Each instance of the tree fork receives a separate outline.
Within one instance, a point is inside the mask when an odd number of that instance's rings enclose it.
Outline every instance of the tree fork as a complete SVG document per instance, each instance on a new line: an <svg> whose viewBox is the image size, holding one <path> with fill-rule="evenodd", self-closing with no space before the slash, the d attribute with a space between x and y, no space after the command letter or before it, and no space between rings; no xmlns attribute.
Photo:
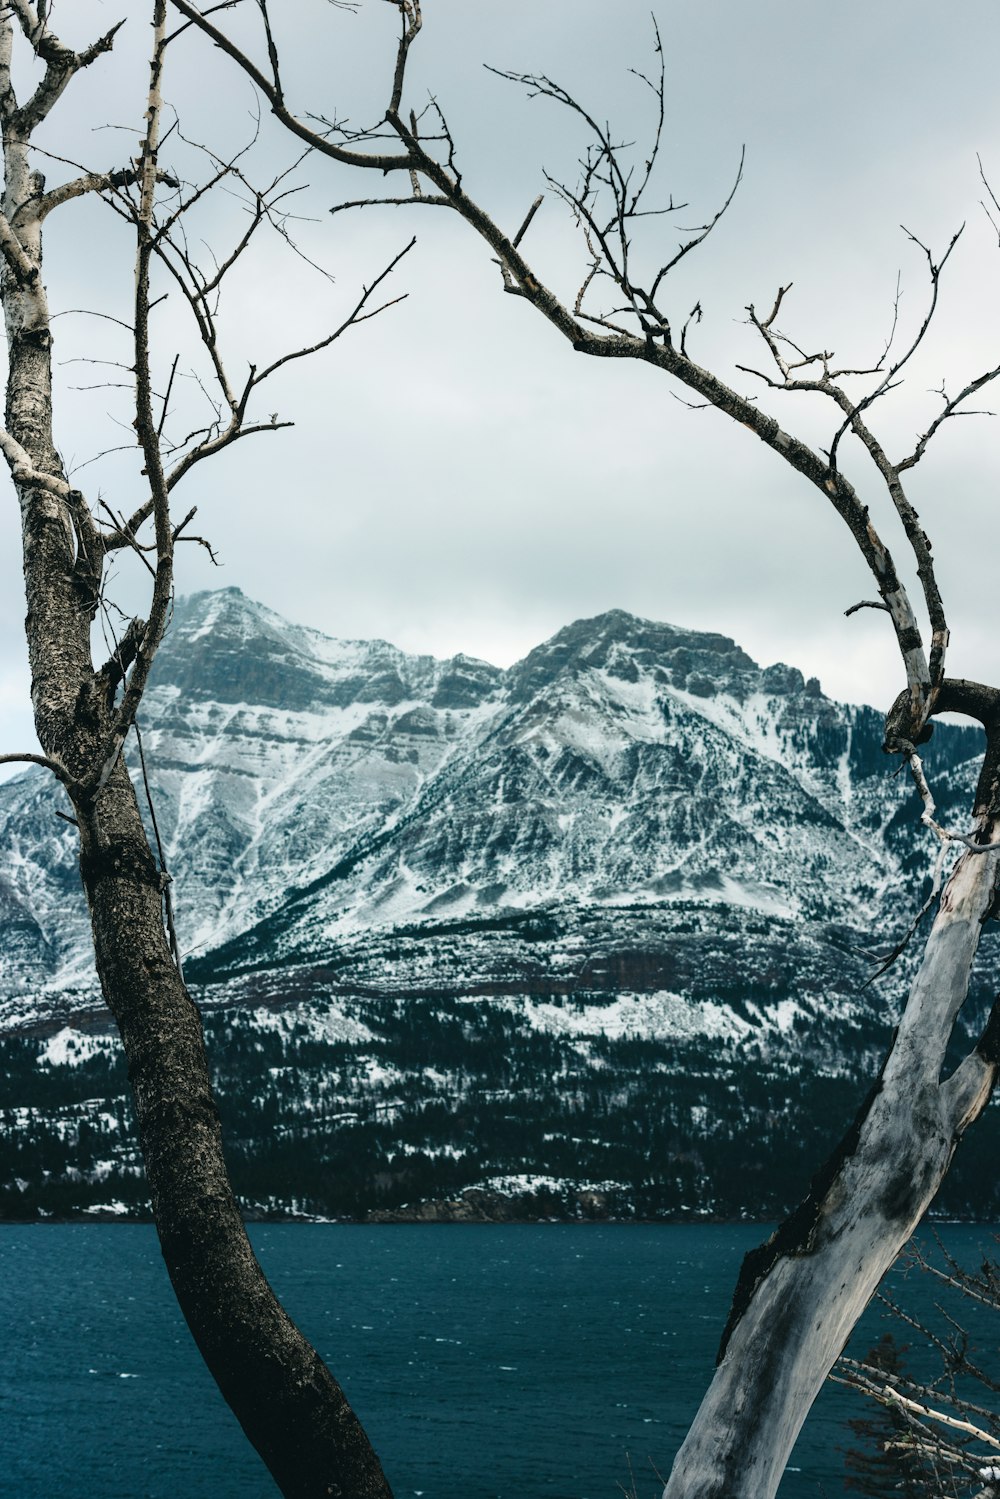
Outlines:
<svg viewBox="0 0 1000 1499"><path fill-rule="evenodd" d="M42 219L53 206L29 162L31 128L45 118L74 72L111 46L112 33L81 55L61 46L27 0L16 0L0 22L0 97L5 175L2 218L11 236L0 235L0 280L9 355L3 452L12 472L21 510L27 634L35 725L44 754L34 758L56 771L70 795L80 833L80 872L90 911L98 974L123 1042L159 1240L178 1302L213 1377L286 1499L392 1499L379 1463L339 1384L277 1301L252 1250L227 1173L199 1015L173 960L164 930L162 878L148 844L133 787L121 753L169 607L173 534L158 453L150 480L158 505L156 590L149 623L134 622L108 666L95 671L90 640L108 548L85 502L67 481L54 443L50 319L42 275ZM18 110L10 77L13 13L49 69L25 110ZM143 159L143 220L139 228L136 299L141 314L148 310L149 245L155 165L155 118L151 118ZM145 317L139 329L142 373L137 426L146 449L155 450L159 435L152 424ZM156 0L157 37L150 108L155 117L165 6ZM105 179L88 175L97 190Z"/></svg>

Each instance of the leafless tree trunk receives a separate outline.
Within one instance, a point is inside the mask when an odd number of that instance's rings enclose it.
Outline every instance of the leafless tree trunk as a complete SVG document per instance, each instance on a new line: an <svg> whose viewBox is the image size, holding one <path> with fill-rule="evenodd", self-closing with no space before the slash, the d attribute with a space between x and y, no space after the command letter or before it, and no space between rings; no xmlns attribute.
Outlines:
<svg viewBox="0 0 1000 1499"><path fill-rule="evenodd" d="M214 1378L285 1496L386 1499L391 1493L364 1432L324 1363L279 1305L252 1252L226 1170L198 1012L185 987L175 940L164 931L168 875L151 851L122 754L172 605L174 549L192 516L171 520L170 492L195 463L242 437L285 424L247 418L250 396L280 362L249 376L242 390L230 387L219 351L212 308L220 280L277 201L272 193L249 194L251 227L221 270L202 274L174 231L179 218L217 181L242 182L236 165L214 161L208 181L187 189L158 166L162 70L168 42L166 0L151 5L154 37L144 140L132 165L114 174L86 172L49 191L33 165L33 138L77 73L111 51L117 26L80 54L62 43L50 27L45 3L9 0L0 17L0 111L4 161L0 281L9 357L5 428L0 439L20 503L34 717L43 754L1 756L44 764L65 786L79 830L81 873L91 915L98 973L124 1044L159 1241L181 1308ZM110 511L100 524L83 494L68 480L54 440L50 316L42 274L42 233L47 214L87 193L100 193L133 228L137 245L131 356L144 489L129 520ZM220 402L206 428L170 451L154 403L149 334L151 271L155 262L185 295L218 389ZM94 665L92 623L104 606L105 565L124 547L139 553L152 577L148 619L132 618L104 664ZM11 66L16 45L43 64L43 79L25 101L19 102ZM342 327L371 315L372 287Z"/></svg>
<svg viewBox="0 0 1000 1499"><path fill-rule="evenodd" d="M950 1076L944 1076L945 1050L965 995L982 925L995 909L1000 838L1000 690L945 677L948 628L928 542L905 491L903 475L920 461L937 430L1000 372L1000 367L984 371L944 404L909 454L893 461L867 422L869 412L896 384L934 317L940 275L955 241L938 261L921 245L931 283L927 313L906 349L893 353L894 335L879 362L867 368L835 368L825 351L810 355L775 327L788 287L780 288L767 317L748 309L750 323L763 344L767 371L743 370L775 391L812 393L830 402L833 418L829 448L816 450L787 431L757 404L692 360L687 344L702 315L699 305L676 327L663 307L670 272L717 224L728 204L644 275L636 266L635 238L644 219L675 212L676 204L648 204L664 119L664 76L644 78L658 106L653 140L631 160L603 125L551 78L532 75L503 75L580 116L592 135L578 187L549 179L549 188L569 204L584 237L589 263L576 296L565 300L543 284L521 248L540 198L514 234L504 231L466 192L446 118L436 100L422 115L404 106L408 56L421 27L420 0L392 0L400 15L400 38L382 121L371 133L350 132L322 116L322 101L309 101L314 113L305 120L290 109L282 85L277 31L265 0L256 0L263 23L259 64L189 0L170 2L251 77L279 121L314 150L346 166L402 176L401 194L354 198L333 210L388 204L447 208L461 216L492 250L507 293L528 301L579 352L598 358L643 360L757 436L836 509L870 569L882 609L896 635L905 687L886 718L886 750L906 758L924 801L924 822L941 840L934 892L941 895L918 974L881 1073L849 1134L814 1181L808 1197L766 1244L746 1258L714 1380L672 1468L665 1499L766 1499L773 1495L804 1417L856 1321L941 1183L959 1138L990 1098L1000 1060L1000 1014L996 1010L977 1044ZM942 710L960 712L984 724L988 744L969 831L958 833L939 827L917 748ZM918 572L932 638L926 654L917 615L888 548L839 458L846 437L855 462L872 465ZM610 287L612 309L594 308L594 294ZM962 851L940 891L947 852Z"/></svg>

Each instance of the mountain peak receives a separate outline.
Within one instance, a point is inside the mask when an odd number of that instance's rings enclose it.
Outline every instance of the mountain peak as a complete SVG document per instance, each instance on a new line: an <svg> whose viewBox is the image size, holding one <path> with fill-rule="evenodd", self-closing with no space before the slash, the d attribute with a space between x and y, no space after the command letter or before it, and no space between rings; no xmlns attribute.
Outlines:
<svg viewBox="0 0 1000 1499"><path fill-rule="evenodd" d="M762 670L728 637L643 619L618 608L566 626L507 672L461 653L446 661L406 653L384 641L336 640L288 622L233 587L180 599L144 705L143 725L168 861L182 875L179 911L195 944L235 942L240 954L258 922L281 921L281 952L324 953L344 935L419 919L491 919L496 913L574 900L610 909L623 902L726 902L771 912L811 907L836 914L873 899L894 868L891 840L899 789L888 782L879 715L845 708L822 697L818 682L780 663ZM80 905L75 926L66 919L68 893L79 887L70 833L54 841L50 787L38 778L13 784L0 795L0 912L45 974L65 974L85 950ZM967 741L943 730L935 738L952 772ZM36 981L19 958L26 993ZM258 937L266 948L279 928L267 927ZM856 836L835 836L848 823Z"/></svg>
<svg viewBox="0 0 1000 1499"><path fill-rule="evenodd" d="M759 674L758 666L732 639L717 633L685 630L671 624L649 620L616 608L593 617L578 620L565 627L510 669L514 695L519 701L565 674L573 675L585 669L601 669L626 680L636 680L643 671L653 671L660 680L705 697L721 690L742 700Z"/></svg>
<svg viewBox="0 0 1000 1499"><path fill-rule="evenodd" d="M434 707L458 709L474 706L492 693L504 674L497 668L463 653L443 662L429 655L411 655L382 639L337 639L307 627L295 625L233 586L180 597L153 670L153 687L175 690L188 700L296 711L342 707L361 702L389 708L406 701L429 701Z"/></svg>

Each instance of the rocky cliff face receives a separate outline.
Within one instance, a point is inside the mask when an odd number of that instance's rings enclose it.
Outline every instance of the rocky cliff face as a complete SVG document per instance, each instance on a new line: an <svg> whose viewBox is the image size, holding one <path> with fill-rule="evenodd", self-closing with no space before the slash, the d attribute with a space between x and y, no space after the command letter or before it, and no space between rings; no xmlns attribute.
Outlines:
<svg viewBox="0 0 1000 1499"><path fill-rule="evenodd" d="M571 1058L588 1058L588 1091L601 1070L614 1072L621 1100L630 1095L617 1066L628 1045L671 1048L681 1074L684 1048L718 1047L719 1074L742 1076L752 1054L844 1078L871 1060L902 979L864 990L872 960L860 954L899 932L915 909L932 852L919 833L916 800L881 749L881 715L834 703L792 666L758 667L732 640L611 613L570 625L506 672L462 655L445 662L407 655L385 642L335 641L297 627L230 589L180 600L140 721L166 861L176 881L179 932L202 1003L245 1017L336 1012L335 1043L384 1070L390 1047L395 1092L407 1075L393 1048L420 1006L430 1029L469 1029L470 1003L508 1020L516 1032L554 1038L534 1091L562 1104ZM70 827L57 818L61 793L38 773L0 785L0 1013L9 1029L51 1028L94 1007L89 948ZM961 819L974 779L978 732L944 727L928 746L927 762L943 814ZM485 1078L473 1037L463 1066L430 1095L465 1098ZM338 1104L357 1104L360 1074L347 1072ZM425 1086L434 1057L413 1058Z"/></svg>

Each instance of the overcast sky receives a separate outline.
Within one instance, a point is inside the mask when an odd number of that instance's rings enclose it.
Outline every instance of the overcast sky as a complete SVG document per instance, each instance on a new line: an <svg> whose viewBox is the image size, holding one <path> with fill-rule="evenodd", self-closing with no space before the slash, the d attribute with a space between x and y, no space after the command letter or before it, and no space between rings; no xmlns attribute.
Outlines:
<svg viewBox="0 0 1000 1499"><path fill-rule="evenodd" d="M886 706L903 683L885 617L842 612L873 589L850 535L818 494L737 423L675 401L668 379L648 367L579 356L527 305L503 294L488 251L466 226L438 210L383 209L329 217L331 204L382 186L315 158L297 169L300 246L335 277L326 281L270 234L244 268L220 317L235 371L323 334L413 233L419 242L392 277L391 293L407 300L269 385L257 410L295 420L294 429L256 438L194 472L175 494L179 512L193 504L223 563L216 571L196 546L180 550L178 592L233 584L290 618L342 637L382 636L411 651L470 653L506 665L569 621L614 607L684 626L727 632L758 660L793 662L837 698ZM976 153L1000 185L999 8L990 0L948 8L922 0L775 0L654 3L667 57L668 117L659 188L690 208L646 226L650 265L678 242L677 224L701 223L726 198L745 144L746 174L730 210L707 243L680 267L665 300L678 320L699 300L706 316L690 342L693 356L762 401L791 431L825 442L832 420L805 397L767 393L734 366L763 362L744 311L792 281L780 325L803 345L833 349L844 364L870 363L886 341L901 272L900 343L909 339L927 307L926 262L899 225L938 251L967 222L944 278L938 319L906 386L871 417L894 456L907 451L938 409L942 380L951 393L1000 358L1000 250L983 208ZM628 70L653 66L649 0L425 1L425 30L414 53L409 101L419 108L433 90L453 126L466 188L512 232L550 173L572 180L586 136L558 108L488 74L481 64L550 73L642 151L652 122L650 94ZM990 562L1000 542L995 418L953 420L910 478L910 492L932 537L953 635L951 674L995 679L1000 599ZM288 100L296 110L364 122L380 117L392 54L394 9L368 0L352 15L317 0L281 0L280 21ZM114 52L77 81L50 120L48 149L100 169L123 164L141 117L147 6L83 0L54 14L74 44L130 13ZM54 312L86 309L128 317L132 254L127 229L96 201L68 205L50 218L45 275ZM173 49L164 86L187 134L226 154L250 135L254 92L232 65L191 35ZM30 747L15 498L10 487L0 517L0 710L5 750ZM111 367L61 363L57 437L75 465L128 438L129 411L121 391L68 388L122 377ZM565 207L549 194L523 245L545 282L571 300L586 264ZM73 313L56 322L57 358L129 360L127 340L109 322ZM128 512L142 496L131 453L77 470L84 493ZM156 313L160 380L177 352L185 375L193 357L173 298ZM195 230L219 255L242 229L240 203L220 195ZM901 563L905 553L881 492L853 449L842 457ZM246 169L262 181L297 154L267 123ZM137 603L133 582L121 577L123 603ZM50 185L69 169L48 163Z"/></svg>

